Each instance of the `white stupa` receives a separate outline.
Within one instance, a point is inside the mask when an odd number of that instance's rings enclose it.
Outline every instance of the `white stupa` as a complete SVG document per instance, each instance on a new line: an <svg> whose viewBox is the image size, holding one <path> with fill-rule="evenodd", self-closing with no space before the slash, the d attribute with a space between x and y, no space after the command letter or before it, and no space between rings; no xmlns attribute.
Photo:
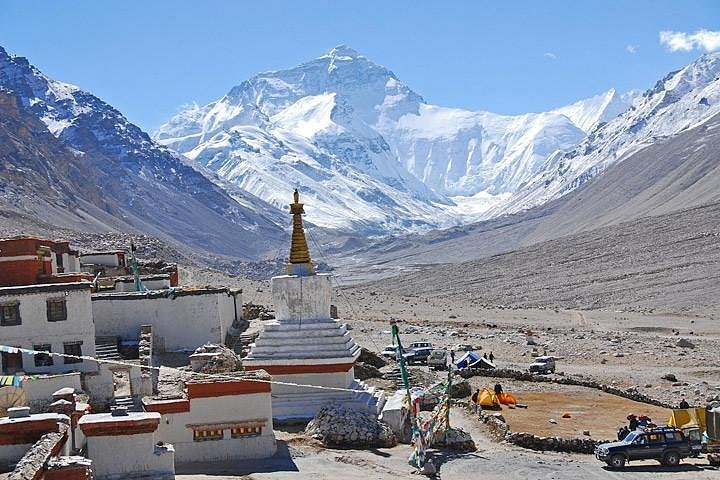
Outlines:
<svg viewBox="0 0 720 480"><path fill-rule="evenodd" d="M355 343L344 324L330 317L330 307L332 291L330 274L315 274L310 258L302 223L303 205L299 203L299 195L296 189L294 196L294 203L290 205L293 221L293 227L288 274L274 277L272 281L272 294L276 319L264 322L264 327L253 345L250 352L243 360L243 365L246 370L262 369L268 372L274 381L348 389L352 392L272 384L272 403L273 417L279 421L311 419L323 405L332 402L339 402L354 408L379 413L384 401L383 393L367 386L354 378L354 365L360 353L360 347Z"/></svg>

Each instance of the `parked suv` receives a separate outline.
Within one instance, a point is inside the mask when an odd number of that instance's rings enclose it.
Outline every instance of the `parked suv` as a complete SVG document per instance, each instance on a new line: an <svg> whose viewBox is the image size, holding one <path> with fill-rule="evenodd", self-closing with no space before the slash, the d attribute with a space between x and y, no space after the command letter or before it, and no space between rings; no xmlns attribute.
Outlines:
<svg viewBox="0 0 720 480"><path fill-rule="evenodd" d="M677 466L682 458L691 457L694 453L691 443L685 436L681 430L671 427L658 427L642 431L638 430L630 433L621 441L602 444L597 446L595 450L595 457L614 468L623 468L626 462L633 460L645 460L650 459L657 460L662 464L668 466Z"/></svg>
<svg viewBox="0 0 720 480"><path fill-rule="evenodd" d="M428 358L433 350L432 344L429 342L415 342L410 344L409 350L413 353L413 361L418 362L425 362Z"/></svg>
<svg viewBox="0 0 720 480"><path fill-rule="evenodd" d="M555 371L555 361L554 357L550 356L540 356L535 358L534 362L529 367L529 372L536 372L541 374L554 373Z"/></svg>
<svg viewBox="0 0 720 480"><path fill-rule="evenodd" d="M437 349L432 351L426 361L428 366L429 367L436 370L447 370L447 350L443 349Z"/></svg>

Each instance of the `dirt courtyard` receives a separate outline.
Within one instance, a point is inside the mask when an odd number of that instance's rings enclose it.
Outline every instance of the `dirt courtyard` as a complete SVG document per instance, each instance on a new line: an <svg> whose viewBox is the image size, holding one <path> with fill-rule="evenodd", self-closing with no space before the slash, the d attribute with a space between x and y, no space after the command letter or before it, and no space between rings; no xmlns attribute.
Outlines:
<svg viewBox="0 0 720 480"><path fill-rule="evenodd" d="M630 413L647 416L659 423L665 424L670 416L668 409L640 403L592 389L572 386L563 386L563 392L550 387L545 391L533 391L504 388L516 396L519 403L527 405L528 408L509 408L504 405L501 412L510 427L511 431L532 433L541 436L557 436L569 438L582 438L584 430L589 430L590 438L611 440L616 438L617 429L626 423L626 416ZM571 418L561 418L564 412L570 413ZM558 423L552 424L549 419L553 419ZM531 386L537 387L536 383Z"/></svg>

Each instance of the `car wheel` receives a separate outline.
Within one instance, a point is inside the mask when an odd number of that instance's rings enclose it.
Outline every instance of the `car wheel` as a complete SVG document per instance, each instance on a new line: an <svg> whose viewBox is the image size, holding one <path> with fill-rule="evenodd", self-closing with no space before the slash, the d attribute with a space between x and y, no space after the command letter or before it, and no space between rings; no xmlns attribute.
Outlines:
<svg viewBox="0 0 720 480"><path fill-rule="evenodd" d="M677 466L680 462L680 457L678 453L676 452L670 452L666 453L663 459L663 464L667 466Z"/></svg>
<svg viewBox="0 0 720 480"><path fill-rule="evenodd" d="M610 458L608 462L608 465L614 468L622 468L625 466L626 460L625 456L621 454L615 454L610 457Z"/></svg>

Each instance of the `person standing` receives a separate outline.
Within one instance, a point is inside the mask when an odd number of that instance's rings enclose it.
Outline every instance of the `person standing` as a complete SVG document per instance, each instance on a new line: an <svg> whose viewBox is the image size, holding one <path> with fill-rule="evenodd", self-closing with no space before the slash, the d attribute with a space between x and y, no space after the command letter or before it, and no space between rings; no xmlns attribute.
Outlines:
<svg viewBox="0 0 720 480"><path fill-rule="evenodd" d="M632 414L628 416L629 424L629 429L631 432L637 430L639 425L639 422L637 418L634 414Z"/></svg>
<svg viewBox="0 0 720 480"><path fill-rule="evenodd" d="M492 352L493 351L491 351L488 357L491 362L494 362L494 358L495 358Z"/></svg>
<svg viewBox="0 0 720 480"><path fill-rule="evenodd" d="M690 408L690 406L684 397L683 397L680 402L679 407L681 409L686 409Z"/></svg>

